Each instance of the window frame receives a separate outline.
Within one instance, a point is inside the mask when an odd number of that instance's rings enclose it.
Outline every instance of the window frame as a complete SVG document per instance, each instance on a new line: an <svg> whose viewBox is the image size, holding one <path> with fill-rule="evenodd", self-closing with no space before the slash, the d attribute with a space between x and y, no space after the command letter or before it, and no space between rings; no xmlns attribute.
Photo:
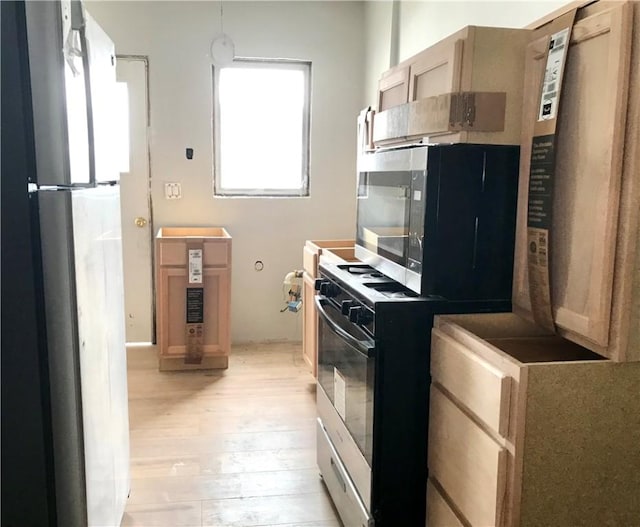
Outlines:
<svg viewBox="0 0 640 527"><path fill-rule="evenodd" d="M311 61L290 59L252 58L235 58L231 64L221 67L212 64L212 75L213 87L212 91L213 107L212 115L213 129L213 183L214 197L309 197L310 135L311 111ZM304 72L304 97L302 123L302 152L301 183L299 188L285 189L251 188L222 188L220 183L221 177L221 135L219 87L220 77L220 70L224 68L240 68L248 66L259 69L290 69Z"/></svg>

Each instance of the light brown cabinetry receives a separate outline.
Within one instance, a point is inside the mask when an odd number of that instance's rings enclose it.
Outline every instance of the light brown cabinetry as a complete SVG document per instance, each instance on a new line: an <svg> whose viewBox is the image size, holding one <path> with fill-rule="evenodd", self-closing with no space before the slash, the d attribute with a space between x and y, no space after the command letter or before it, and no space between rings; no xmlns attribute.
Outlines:
<svg viewBox="0 0 640 527"><path fill-rule="evenodd" d="M527 205L532 138L540 102L540 90L550 36L562 28L553 21L535 30L526 51L520 179L513 290L513 313L436 317L432 337L428 496L435 496L427 508L429 527L447 525L451 513L464 525L532 526L579 525L640 525L640 399L636 395L640 389L640 68L629 68L640 60L640 3L596 2L578 11L569 46L556 137L554 193L549 244L551 309L556 326L555 335L533 324L527 263Z"/></svg>
<svg viewBox="0 0 640 527"><path fill-rule="evenodd" d="M230 347L230 295L231 273L231 238L224 228L161 228L156 239L156 301L157 340L160 370L211 368L227 368ZM197 287L202 289L202 335L198 342L202 356L199 362L186 362L188 341L187 312L187 287ZM202 250L201 283L189 283L189 249Z"/></svg>
<svg viewBox="0 0 640 527"><path fill-rule="evenodd" d="M302 347L303 357L309 366L314 376L317 377L317 352L318 330L317 314L314 302L315 292L314 288L315 280L318 276L318 267L321 256L324 260L339 263L352 262L357 261L354 255L354 240L308 240L303 249L303 266L304 270L303 283L303 342Z"/></svg>
<svg viewBox="0 0 640 527"><path fill-rule="evenodd" d="M554 319L560 334L615 360L640 360L640 346L631 346L628 340L634 273L637 285L640 264L637 253L639 195L638 154L638 101L640 89L629 81L630 54L634 45L635 65L640 57L640 26L631 27L633 5L601 2L581 11L573 29L568 55L558 122L556 160L549 254L552 308ZM541 28L527 48L525 58L525 84L519 197L514 272L514 310L525 317L531 310L527 261L527 203L531 149L545 63L545 54L553 28Z"/></svg>
<svg viewBox="0 0 640 527"><path fill-rule="evenodd" d="M385 72L379 82L378 111L374 120L374 141L380 145L420 138L427 136L430 142L462 142L508 144L519 144L520 130L523 66L522 56L530 35L529 30L468 26Z"/></svg>
<svg viewBox="0 0 640 527"><path fill-rule="evenodd" d="M378 112L380 112L388 109L408 102L409 78L409 65L401 66L386 71L378 82L378 100L377 104Z"/></svg>
<svg viewBox="0 0 640 527"><path fill-rule="evenodd" d="M432 377L428 456L431 484L461 523L474 526L511 525L633 525L640 517L640 504L637 493L640 483L640 400L629 395L640 391L640 363L614 363L560 337L548 334L514 314L437 316L432 338ZM445 524L428 521L429 526Z"/></svg>

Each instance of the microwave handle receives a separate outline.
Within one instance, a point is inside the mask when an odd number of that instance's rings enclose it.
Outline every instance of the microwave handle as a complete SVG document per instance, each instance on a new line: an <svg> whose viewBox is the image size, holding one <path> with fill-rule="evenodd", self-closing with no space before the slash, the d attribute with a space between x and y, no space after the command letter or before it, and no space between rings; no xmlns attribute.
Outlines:
<svg viewBox="0 0 640 527"><path fill-rule="evenodd" d="M375 346L370 345L368 342L359 340L350 334L333 321L324 308L324 307L328 302L327 298L321 295L316 295L314 299L318 314L329 327L335 333L357 351L368 358L375 357Z"/></svg>

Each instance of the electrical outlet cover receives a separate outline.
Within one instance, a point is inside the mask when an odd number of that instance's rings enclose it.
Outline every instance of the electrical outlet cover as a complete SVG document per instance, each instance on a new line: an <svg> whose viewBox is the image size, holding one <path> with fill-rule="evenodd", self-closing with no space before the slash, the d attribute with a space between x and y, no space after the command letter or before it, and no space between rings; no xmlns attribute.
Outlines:
<svg viewBox="0 0 640 527"><path fill-rule="evenodd" d="M165 185L165 195L166 199L181 199L181 184L174 182L166 182Z"/></svg>

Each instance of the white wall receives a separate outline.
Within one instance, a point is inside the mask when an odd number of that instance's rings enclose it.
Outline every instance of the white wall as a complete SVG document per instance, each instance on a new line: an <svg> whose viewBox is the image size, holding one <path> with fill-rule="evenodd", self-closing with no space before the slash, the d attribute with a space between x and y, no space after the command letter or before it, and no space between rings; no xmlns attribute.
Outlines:
<svg viewBox="0 0 640 527"><path fill-rule="evenodd" d="M560 7L567 4L569 0L508 0L500 1L478 0L425 0L421 1L400 0L398 45L400 62L408 58L467 25L491 26L519 28L529 24ZM366 8L366 21L365 34L370 38L378 38L390 47L391 29L391 1L372 2ZM382 72L389 67L381 60L380 50L373 46L366 48L365 96L367 104L375 104L376 100L377 82ZM389 60L389 47L384 52Z"/></svg>
<svg viewBox="0 0 640 527"><path fill-rule="evenodd" d="M361 107L364 47L363 4L358 2L224 2L224 31L234 39L237 56L305 59L312 61L312 100L310 198L214 198L212 188L211 68L208 56L210 42L220 29L220 2L87 2L87 8L114 40L117 53L149 56L151 121L150 146L155 229L165 226L225 226L233 237L232 318L232 342L260 340L301 340L302 313L278 313L283 304L282 279L288 271L300 268L304 239L353 238L355 227L355 119ZM163 184L166 180L182 183L183 200L168 201L163 198ZM247 129L247 154L251 154L251 142L260 140ZM255 260L262 260L266 266L261 273L254 270ZM189 162L185 157L185 147L194 148L194 158Z"/></svg>

